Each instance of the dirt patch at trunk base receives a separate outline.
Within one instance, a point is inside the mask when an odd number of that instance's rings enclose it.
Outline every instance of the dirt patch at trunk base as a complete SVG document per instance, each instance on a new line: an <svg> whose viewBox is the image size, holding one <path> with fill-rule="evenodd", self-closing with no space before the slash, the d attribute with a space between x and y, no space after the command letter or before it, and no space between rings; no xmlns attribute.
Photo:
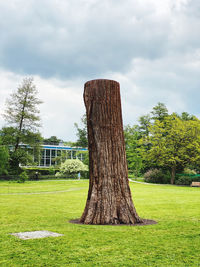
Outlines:
<svg viewBox="0 0 200 267"><path fill-rule="evenodd" d="M73 219L75 220L70 220L69 222L74 224L85 225L103 225L108 226L106 225L115 226L141 226L150 225L157 224L157 222L153 220L147 219L142 219L143 222L139 223L131 224L85 224L81 222L80 223L80 219Z"/></svg>

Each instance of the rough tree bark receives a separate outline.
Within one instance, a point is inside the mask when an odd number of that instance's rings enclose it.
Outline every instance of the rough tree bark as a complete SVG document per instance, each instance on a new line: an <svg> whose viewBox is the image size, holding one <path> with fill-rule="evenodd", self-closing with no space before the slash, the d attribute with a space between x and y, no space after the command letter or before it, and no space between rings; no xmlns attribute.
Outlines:
<svg viewBox="0 0 200 267"><path fill-rule="evenodd" d="M86 83L84 91L84 100L86 108L87 117L89 158L89 169L90 179L88 196L85 209L79 222L86 224L128 224L143 223L142 219L137 214L132 201L131 192L129 187L127 163L126 161L125 146L123 130L120 93L120 86L118 82L110 80L93 80Z"/></svg>

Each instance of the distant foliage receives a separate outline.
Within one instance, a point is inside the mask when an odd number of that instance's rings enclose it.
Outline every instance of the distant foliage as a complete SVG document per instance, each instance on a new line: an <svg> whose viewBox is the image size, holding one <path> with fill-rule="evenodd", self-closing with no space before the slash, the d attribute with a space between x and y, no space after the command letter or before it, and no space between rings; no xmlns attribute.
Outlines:
<svg viewBox="0 0 200 267"><path fill-rule="evenodd" d="M50 166L49 169L49 174L51 175L55 175L55 168L52 166Z"/></svg>
<svg viewBox="0 0 200 267"><path fill-rule="evenodd" d="M8 169L9 155L8 148L5 146L1 145L1 142L0 144L0 175L4 175L8 174Z"/></svg>
<svg viewBox="0 0 200 267"><path fill-rule="evenodd" d="M43 144L48 145L58 145L64 141L60 139L55 136L51 136L50 138L44 138L43 140Z"/></svg>
<svg viewBox="0 0 200 267"><path fill-rule="evenodd" d="M19 175L19 180L18 181L19 183L23 183L29 179L29 178L26 172L25 171L23 172Z"/></svg>
<svg viewBox="0 0 200 267"><path fill-rule="evenodd" d="M84 114L81 119L82 128L81 126L81 129L77 123L74 124L74 125L76 129L77 132L76 135L78 139L77 140L73 145L79 147L87 147L88 145L87 127L87 121L86 114Z"/></svg>

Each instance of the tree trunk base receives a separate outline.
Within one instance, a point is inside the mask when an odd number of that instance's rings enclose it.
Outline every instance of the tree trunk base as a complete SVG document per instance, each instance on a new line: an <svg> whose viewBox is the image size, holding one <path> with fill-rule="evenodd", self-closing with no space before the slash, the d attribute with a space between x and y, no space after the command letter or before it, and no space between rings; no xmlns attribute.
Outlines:
<svg viewBox="0 0 200 267"><path fill-rule="evenodd" d="M122 224L124 223L120 224L104 224L106 227L106 225L117 226L141 226L150 225L157 224L157 222L153 220L147 219L141 219L141 222L133 224ZM71 220L68 222L75 224L86 225L79 219L73 219L75 220ZM103 225L101 224L96 224L99 225ZM89 225L93 225L95 224L91 224Z"/></svg>

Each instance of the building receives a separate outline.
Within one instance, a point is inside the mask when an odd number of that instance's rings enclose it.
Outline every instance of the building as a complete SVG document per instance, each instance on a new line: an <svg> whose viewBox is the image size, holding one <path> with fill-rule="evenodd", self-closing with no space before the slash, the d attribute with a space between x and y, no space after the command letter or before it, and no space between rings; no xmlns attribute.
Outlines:
<svg viewBox="0 0 200 267"><path fill-rule="evenodd" d="M33 156L33 160L35 164L35 166L40 167L47 167L54 166L67 159L79 159L82 161L84 158L85 154L88 150L87 148L73 147L66 146L62 145L42 145L41 144L39 153L35 153L32 148L26 145L21 144L20 146L28 148L28 153L29 153Z"/></svg>

